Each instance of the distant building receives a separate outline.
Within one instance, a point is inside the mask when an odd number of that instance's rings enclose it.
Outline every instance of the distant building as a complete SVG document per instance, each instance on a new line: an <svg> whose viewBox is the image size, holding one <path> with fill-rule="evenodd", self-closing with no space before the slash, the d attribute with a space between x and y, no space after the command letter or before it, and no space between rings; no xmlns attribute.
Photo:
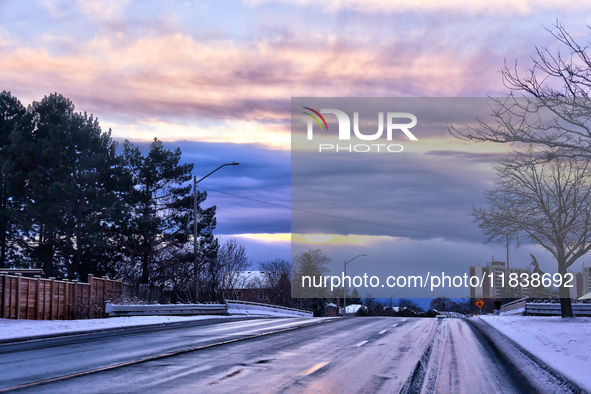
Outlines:
<svg viewBox="0 0 591 394"><path fill-rule="evenodd" d="M237 271L230 274L232 279L226 279L226 283L231 284L232 290L228 289L224 290L227 298L240 301L256 302L261 303L269 303L269 293L270 289L265 275L263 271Z"/></svg>
<svg viewBox="0 0 591 394"><path fill-rule="evenodd" d="M471 266L469 276L477 276L481 281L484 276L484 282L479 286L470 286L470 299L487 298L516 298L531 297L532 293L532 288L519 286L513 287L509 286L509 275L515 272L518 276L525 272L529 277L532 273L531 268L525 268L511 267L507 270L505 262L492 260L484 266L479 265ZM493 283L490 282L491 276L492 272ZM503 275L504 277L504 287L503 284Z"/></svg>
<svg viewBox="0 0 591 394"><path fill-rule="evenodd" d="M349 315L354 314L356 314L358 310L366 307L363 305L356 304L346 305L346 310L343 309L345 308L341 308L341 313L344 313Z"/></svg>
<svg viewBox="0 0 591 394"><path fill-rule="evenodd" d="M569 283L574 287L569 288L571 298L577 299L591 291L591 267L583 267L583 272L573 273L573 281Z"/></svg>
<svg viewBox="0 0 591 394"><path fill-rule="evenodd" d="M339 316L339 309L336 304L332 303L328 303L326 306L328 315L328 317L335 317Z"/></svg>

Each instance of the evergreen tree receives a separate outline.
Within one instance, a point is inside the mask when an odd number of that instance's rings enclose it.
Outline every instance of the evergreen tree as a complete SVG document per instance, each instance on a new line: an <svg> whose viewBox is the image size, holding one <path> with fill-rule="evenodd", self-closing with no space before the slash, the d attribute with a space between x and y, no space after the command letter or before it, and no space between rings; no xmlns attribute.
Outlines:
<svg viewBox="0 0 591 394"><path fill-rule="evenodd" d="M310 250L297 255L293 260L292 267L292 275L296 287L301 290L299 296L307 297L318 296L318 295L327 296L325 288L318 288L312 289L306 286L302 286L302 278L305 276L312 278L316 277L316 281L321 276L328 272L326 265L331 260L320 249Z"/></svg>
<svg viewBox="0 0 591 394"><path fill-rule="evenodd" d="M360 296L356 288L354 288L352 294L350 295L352 296L347 299L347 303L348 305L352 305L356 304L361 305L362 303Z"/></svg>
<svg viewBox="0 0 591 394"><path fill-rule="evenodd" d="M0 267L5 267L9 265L7 259L9 253L9 249L13 249L15 240L18 236L17 230L16 213L17 207L9 192L10 174L3 169L6 159L10 152L11 147L10 142L10 135L20 121L25 112L25 108L16 97L11 96L10 92L2 91L0 94Z"/></svg>
<svg viewBox="0 0 591 394"><path fill-rule="evenodd" d="M58 94L52 94L30 105L10 135L11 149L3 166L4 172L11 174L10 191L13 198L21 204L22 239L24 250L38 267L42 267L46 275L85 279L88 273L100 274L105 272L117 249L115 239L125 215L126 205L122 197L129 192L130 180L125 171L120 157L116 155L116 142L112 141L110 132L103 133L96 119L89 115L74 112L74 106L71 101Z"/></svg>
<svg viewBox="0 0 591 394"><path fill-rule="evenodd" d="M187 246L193 233L193 197L190 193L191 186L186 184L191 178L192 164L180 164L181 152L179 148L174 151L166 150L161 141L155 138L146 156L142 155L141 151L127 140L124 144L124 155L128 168L132 175L134 184L132 212L126 232L126 247L132 261L139 269L139 282L155 284L154 278L160 277L160 285L167 281L162 275L163 267L172 256L181 261L194 261L193 254ZM206 198L207 194L197 192L198 220L199 261L213 260L217 256L218 242L214 238L212 232L216 225L215 214L215 206L205 209L199 208Z"/></svg>

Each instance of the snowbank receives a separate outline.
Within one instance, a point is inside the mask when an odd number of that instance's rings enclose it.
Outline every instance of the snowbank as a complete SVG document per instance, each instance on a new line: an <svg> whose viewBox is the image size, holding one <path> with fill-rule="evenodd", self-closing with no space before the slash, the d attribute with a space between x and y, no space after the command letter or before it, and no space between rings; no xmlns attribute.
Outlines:
<svg viewBox="0 0 591 394"><path fill-rule="evenodd" d="M147 316L117 317L105 319L69 320L38 321L34 320L22 320L0 319L0 341L21 338L66 334L76 333L90 331L98 331L109 329L158 324L169 323L184 322L196 320L228 318L230 316L210 316Z"/></svg>
<svg viewBox="0 0 591 394"><path fill-rule="evenodd" d="M588 374L591 369L591 323L591 317L581 317L566 319L558 317L499 316L482 316L481 319L514 341L534 355L587 391L591 392L591 381Z"/></svg>

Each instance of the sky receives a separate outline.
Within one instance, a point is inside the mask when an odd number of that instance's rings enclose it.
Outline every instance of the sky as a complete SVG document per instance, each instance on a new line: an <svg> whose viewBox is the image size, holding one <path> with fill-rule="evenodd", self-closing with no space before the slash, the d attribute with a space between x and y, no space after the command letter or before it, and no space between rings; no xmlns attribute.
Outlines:
<svg viewBox="0 0 591 394"><path fill-rule="evenodd" d="M508 93L499 72L504 63L526 71L537 46L556 50L559 46L548 30L558 19L579 42L589 42L587 23L591 13L585 1L462 1L335 0L319 1L300 0L192 1L0 1L0 89L9 91L26 105L56 91L73 101L77 111L92 113L116 141L130 140L145 149L155 136L169 148L181 147L184 162L195 163L194 175L201 177L224 163L239 162L239 166L225 167L198 185L209 193L206 204L217 205L217 234L222 240L235 236L246 245L254 266L259 261L291 258L292 204L291 106L293 97L434 97L438 98L503 97ZM353 225L354 208L332 211L318 199L296 208L343 217L332 234L295 238L296 250L320 248L331 258L331 270L358 254L367 254L366 263L356 262L361 273L374 256L393 255L413 264L433 264L441 260L459 267L485 263L493 258L505 261L505 247L487 244L469 215L473 206L484 205L483 191L491 187L495 175L489 164L511 147L465 144L444 132L421 134L417 145L399 154L404 158L390 163L398 175L394 186L400 209L371 220L394 227L387 230ZM511 265L525 267L530 263L529 253L535 253L543 269L554 269L552 258L534 246L511 248ZM310 172L318 182L327 167ZM309 220L324 220L321 215L309 213ZM395 230L396 225L414 230Z"/></svg>

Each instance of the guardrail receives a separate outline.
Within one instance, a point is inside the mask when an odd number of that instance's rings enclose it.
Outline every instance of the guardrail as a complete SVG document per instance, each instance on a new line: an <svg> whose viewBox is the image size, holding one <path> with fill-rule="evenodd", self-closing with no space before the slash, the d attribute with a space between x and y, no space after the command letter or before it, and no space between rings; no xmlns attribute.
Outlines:
<svg viewBox="0 0 591 394"><path fill-rule="evenodd" d="M525 310L526 304L528 299L527 298L523 298L511 302L501 306L501 307L500 311L501 315L512 315L523 314Z"/></svg>
<svg viewBox="0 0 591 394"><path fill-rule="evenodd" d="M544 315L553 316L561 315L561 307L560 303L540 303L528 302L528 298L523 298L501 306L501 315L510 315L514 314L525 315ZM585 303L572 303L573 315L578 316L591 316L591 304Z"/></svg>
<svg viewBox="0 0 591 394"><path fill-rule="evenodd" d="M105 309L106 313L108 313L110 317L121 316L142 316L165 315L223 315L227 314L227 308L225 304L179 304L161 305L157 304L147 305L116 305L108 303Z"/></svg>
<svg viewBox="0 0 591 394"><path fill-rule="evenodd" d="M165 315L233 315L256 316L273 316L312 317L313 313L308 311L267 304L239 301L225 300L225 304L178 304L162 305L158 304L144 305L116 305L109 303L106 306L105 310L110 317L121 316L142 316Z"/></svg>
<svg viewBox="0 0 591 394"><path fill-rule="evenodd" d="M242 301L226 300L226 304L228 308L228 314L235 315L260 316L282 316L305 317L313 317L313 313L309 311L273 305Z"/></svg>
<svg viewBox="0 0 591 394"><path fill-rule="evenodd" d="M560 303L527 303L525 309L525 315L554 315L558 316L561 315L561 307ZM591 316L591 304L577 304L573 303L572 305L573 315L576 316Z"/></svg>

